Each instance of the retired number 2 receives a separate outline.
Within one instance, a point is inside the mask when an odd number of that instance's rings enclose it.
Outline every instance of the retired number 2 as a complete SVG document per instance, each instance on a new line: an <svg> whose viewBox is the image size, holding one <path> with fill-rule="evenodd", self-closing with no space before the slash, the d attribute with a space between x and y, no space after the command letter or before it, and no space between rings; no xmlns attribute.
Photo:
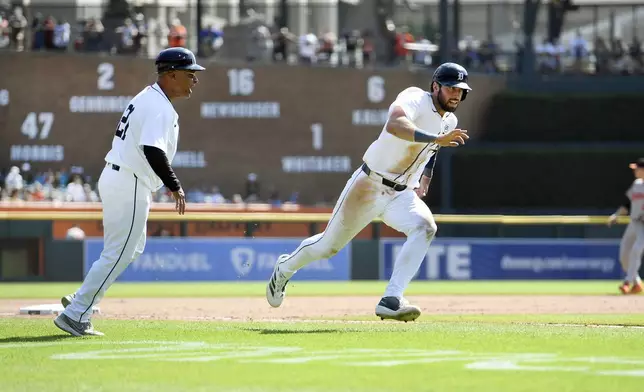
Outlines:
<svg viewBox="0 0 644 392"><path fill-rule="evenodd" d="M127 131L129 127L129 117L134 110L134 107L131 103L127 108L117 127L115 134L118 137L122 140L124 140L126 136Z"/></svg>

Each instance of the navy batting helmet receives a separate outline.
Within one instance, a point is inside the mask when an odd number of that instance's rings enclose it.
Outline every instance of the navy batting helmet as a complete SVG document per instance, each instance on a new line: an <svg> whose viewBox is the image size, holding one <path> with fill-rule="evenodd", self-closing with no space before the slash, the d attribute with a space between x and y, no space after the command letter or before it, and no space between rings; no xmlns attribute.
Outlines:
<svg viewBox="0 0 644 392"><path fill-rule="evenodd" d="M174 70L203 71L205 68L197 64L195 56L190 50L180 47L173 47L161 51L158 55L155 62L157 73L161 73Z"/></svg>
<svg viewBox="0 0 644 392"><path fill-rule="evenodd" d="M455 63L444 63L436 69L433 75L432 82L436 82L440 85L451 87L457 87L463 89L461 101L465 100L468 92L472 90L468 84L468 73L466 69L460 65Z"/></svg>

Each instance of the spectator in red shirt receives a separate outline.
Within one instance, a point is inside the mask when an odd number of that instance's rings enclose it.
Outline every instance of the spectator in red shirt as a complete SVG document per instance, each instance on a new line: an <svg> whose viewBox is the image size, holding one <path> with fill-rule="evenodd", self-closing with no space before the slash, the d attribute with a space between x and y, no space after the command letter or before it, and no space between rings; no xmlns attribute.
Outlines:
<svg viewBox="0 0 644 392"><path fill-rule="evenodd" d="M403 46L407 43L412 43L415 41L413 36L408 30L407 26L402 26L400 32L396 36L396 43L395 50L399 61L404 61L409 53L410 51Z"/></svg>

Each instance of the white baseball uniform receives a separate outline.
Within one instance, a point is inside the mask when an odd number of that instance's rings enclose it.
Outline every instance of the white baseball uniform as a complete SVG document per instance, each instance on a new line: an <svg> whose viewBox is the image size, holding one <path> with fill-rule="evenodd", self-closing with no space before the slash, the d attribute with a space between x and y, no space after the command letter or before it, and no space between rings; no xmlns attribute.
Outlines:
<svg viewBox="0 0 644 392"><path fill-rule="evenodd" d="M395 262L393 273L384 296L401 297L420 266L436 233L437 226L429 209L413 190L420 185L420 179L426 165L439 149L437 144L418 143L402 140L383 129L378 139L370 145L363 157L364 165L356 170L348 181L337 202L325 231L303 241L298 248L280 263L280 271L288 278L304 266L316 260L330 258L341 249L375 218L381 217L385 224L406 235L407 239ZM453 130L457 124L457 119L453 113L447 113L442 117L435 108L430 93L416 87L411 87L402 91L390 106L389 113L397 106L401 107L407 116L416 126L431 133L440 134ZM407 188L398 191L383 183L383 179Z"/></svg>
<svg viewBox="0 0 644 392"><path fill-rule="evenodd" d="M64 312L71 319L78 322L86 322L90 319L92 306L100 302L105 292L125 269L132 262L143 252L145 246L147 221L151 204L152 192L161 188L163 183L150 166L143 152L143 144L164 150L170 164L176 153L179 133L178 116L173 106L157 83L145 88L131 100L118 124L111 148L105 158L107 165L103 170L98 183L103 210L104 248L99 259L93 263L74 299Z"/></svg>
<svg viewBox="0 0 644 392"><path fill-rule="evenodd" d="M641 266L642 258L644 254L644 179L636 179L626 193L626 195L631 202L630 209L630 221L625 231L620 244L620 260L623 267L627 274L626 281L631 282L640 282L641 280L638 272Z"/></svg>

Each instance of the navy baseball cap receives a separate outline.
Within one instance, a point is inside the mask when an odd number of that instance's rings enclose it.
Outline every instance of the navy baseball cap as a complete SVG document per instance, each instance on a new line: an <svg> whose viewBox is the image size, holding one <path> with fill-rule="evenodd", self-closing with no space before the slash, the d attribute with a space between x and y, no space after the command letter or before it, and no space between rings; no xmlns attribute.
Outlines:
<svg viewBox="0 0 644 392"><path fill-rule="evenodd" d="M157 73L161 74L161 73L174 70L197 71L203 71L206 69L197 63L195 55L188 49L180 47L171 47L160 52L155 60L155 64L157 69Z"/></svg>

